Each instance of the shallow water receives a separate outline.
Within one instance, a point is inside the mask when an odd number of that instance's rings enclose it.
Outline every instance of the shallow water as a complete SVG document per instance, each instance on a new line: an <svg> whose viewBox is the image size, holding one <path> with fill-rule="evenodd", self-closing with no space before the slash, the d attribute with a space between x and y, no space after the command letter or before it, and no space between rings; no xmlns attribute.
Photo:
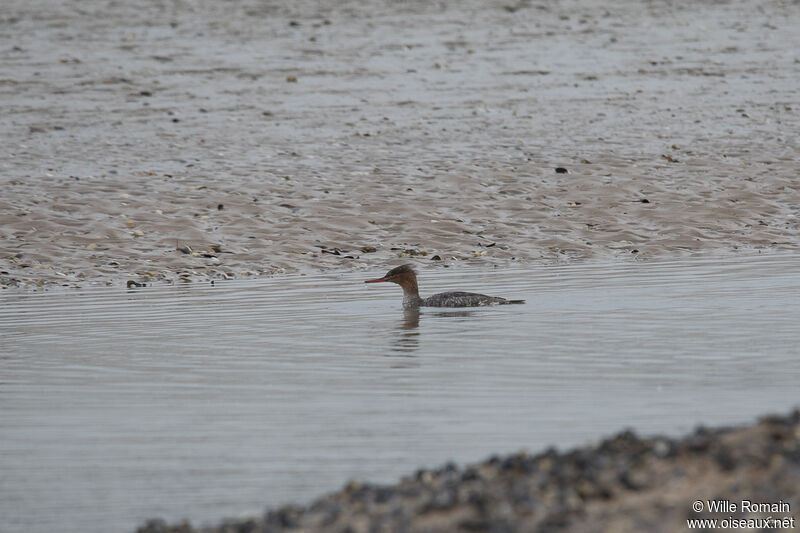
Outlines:
<svg viewBox="0 0 800 533"><path fill-rule="evenodd" d="M434 467L448 460L475 462L491 454L584 444L628 426L640 432L678 434L698 424L743 423L769 411L785 411L798 403L797 385L800 371L800 255L714 261L570 266L501 271L425 270L421 282L423 295L455 288L529 300L525 305L459 311L427 309L418 314L402 312L397 286L364 286L361 281L383 271L332 276L301 276L200 286L3 295L0 323L2 347L0 374L0 510L4 531L129 531L149 517L190 518L196 525L225 517L259 514L266 505L306 501L353 478L387 483L421 466Z"/></svg>

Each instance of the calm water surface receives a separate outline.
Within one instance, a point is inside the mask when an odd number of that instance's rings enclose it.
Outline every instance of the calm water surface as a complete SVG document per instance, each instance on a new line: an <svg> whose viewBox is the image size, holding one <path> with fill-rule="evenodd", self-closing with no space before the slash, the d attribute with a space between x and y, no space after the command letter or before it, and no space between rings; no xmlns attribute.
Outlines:
<svg viewBox="0 0 800 533"><path fill-rule="evenodd" d="M67 293L3 294L0 312L0 527L4 531L129 532L149 516L206 523L225 517L259 514L266 505L306 501L353 478L387 483L421 466L434 467L448 460L475 462L495 453L579 445L629 426L640 432L679 434L699 424L742 423L768 411L786 411L800 401L800 255L678 263L575 266L495 271L435 270L422 273L422 295L455 288L529 300L526 305L460 311L425 309L418 314L403 312L398 286L365 286L360 281L383 273L383 267L367 273L235 282L200 287L148 288L133 292L117 289L95 289Z"/></svg>

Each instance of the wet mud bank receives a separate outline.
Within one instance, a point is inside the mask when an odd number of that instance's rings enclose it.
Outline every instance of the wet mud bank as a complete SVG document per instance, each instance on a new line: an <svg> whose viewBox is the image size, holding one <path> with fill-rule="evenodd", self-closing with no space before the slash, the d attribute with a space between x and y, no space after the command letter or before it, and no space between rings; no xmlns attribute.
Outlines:
<svg viewBox="0 0 800 533"><path fill-rule="evenodd" d="M296 2L268 5L258 0L189 2L78 0L7 0L0 15L0 187L0 287L84 286L89 284L172 283L267 276L277 273L359 270L413 259L423 266L647 260L797 250L800 245L798 166L800 7L796 2L751 1L703 2L431 2Z"/></svg>
<svg viewBox="0 0 800 533"><path fill-rule="evenodd" d="M796 522L800 508L800 410L785 416L768 416L747 427L709 429L701 428L684 438L640 437L625 431L598 444L566 452L550 450L535 455L521 454L491 458L483 463L462 467L450 464L435 470L422 470L392 486L381 486L353 481L338 492L323 497L308 506L287 506L268 511L262 518L227 522L218 526L195 529L191 524L169 525L156 519L139 528L137 533L372 532L376 531L409 532L490 532L571 531L626 532L648 531L667 532L687 530L687 520L707 518L721 520L753 520L758 528L788 527L787 523ZM765 519L781 520L766 524Z"/></svg>

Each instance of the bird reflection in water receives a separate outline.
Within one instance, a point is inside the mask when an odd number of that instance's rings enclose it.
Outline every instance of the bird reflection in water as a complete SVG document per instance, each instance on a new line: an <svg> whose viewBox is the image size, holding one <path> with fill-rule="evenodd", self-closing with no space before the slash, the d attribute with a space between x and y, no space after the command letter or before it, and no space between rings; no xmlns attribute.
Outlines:
<svg viewBox="0 0 800 533"><path fill-rule="evenodd" d="M420 335L419 326L421 313L418 307L406 308L403 311L403 319L396 328L397 334L393 344L392 351L409 354L415 351L419 348L419 339ZM462 318L474 316L474 311L468 310L460 311L442 311L426 313L427 316L433 318Z"/></svg>
<svg viewBox="0 0 800 533"><path fill-rule="evenodd" d="M419 346L419 329L420 311L417 306L416 308L405 308L403 311L403 319L397 328L397 335L393 343L392 351L409 354L417 350Z"/></svg>

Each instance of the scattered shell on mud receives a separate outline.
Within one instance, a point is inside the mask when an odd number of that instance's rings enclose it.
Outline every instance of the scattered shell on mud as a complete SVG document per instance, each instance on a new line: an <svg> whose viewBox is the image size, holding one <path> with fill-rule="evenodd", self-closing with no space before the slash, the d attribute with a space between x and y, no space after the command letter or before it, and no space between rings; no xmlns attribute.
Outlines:
<svg viewBox="0 0 800 533"><path fill-rule="evenodd" d="M398 257L408 257L425 256L429 255L429 251L422 249L422 250L414 248L408 248L410 249L394 247L390 249L397 252Z"/></svg>

